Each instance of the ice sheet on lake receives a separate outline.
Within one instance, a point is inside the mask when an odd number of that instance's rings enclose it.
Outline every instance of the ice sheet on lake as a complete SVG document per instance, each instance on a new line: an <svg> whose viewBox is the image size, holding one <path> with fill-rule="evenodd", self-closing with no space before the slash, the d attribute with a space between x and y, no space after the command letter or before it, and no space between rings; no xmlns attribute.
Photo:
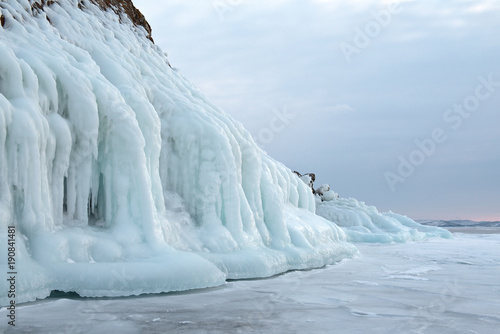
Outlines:
<svg viewBox="0 0 500 334"><path fill-rule="evenodd" d="M82 333L191 333L333 333L440 333L449 334L496 333L500 325L500 290L498 284L500 261L497 254L500 247L500 234L459 234L452 240L434 238L420 243L358 244L362 256L337 265L310 271L295 271L269 279L227 282L224 286L193 292L114 299L86 299L70 297L53 298L19 307L19 327L10 329L0 321L0 331L5 328L5 334L22 332L47 333L57 332L67 334ZM0 310L0 318L5 318L6 310Z"/></svg>

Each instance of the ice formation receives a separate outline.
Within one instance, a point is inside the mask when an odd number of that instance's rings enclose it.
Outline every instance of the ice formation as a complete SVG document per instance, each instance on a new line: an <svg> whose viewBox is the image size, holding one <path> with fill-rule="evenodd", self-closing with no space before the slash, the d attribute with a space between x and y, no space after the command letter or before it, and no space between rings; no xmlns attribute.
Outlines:
<svg viewBox="0 0 500 334"><path fill-rule="evenodd" d="M347 199L330 196L331 190L324 193L324 201L318 201L316 212L319 215L341 227L345 233L348 241L353 242L374 242L383 243L413 241L418 241L430 237L436 237L451 238L451 233L443 229L436 229L430 226L425 226L417 223L408 217L390 212L386 213L381 213L373 206L366 205L365 203L352 198Z"/></svg>
<svg viewBox="0 0 500 334"><path fill-rule="evenodd" d="M149 32L141 26L134 25L129 16L116 10L104 10L89 0L5 0L0 3L2 22L0 29L0 229L0 266L6 267L7 226L16 226L16 269L18 273L16 299L18 303L46 297L53 290L74 291L83 296L120 296L202 288L221 284L228 278L266 277L292 269L319 267L352 256L358 250L346 240L357 240L334 223L342 223L342 217L327 216L331 221L316 215L315 199L309 187L287 168L264 154L241 125L208 101L196 88L170 67L165 55L149 38ZM3 279L0 288L0 305L8 304L5 283Z"/></svg>

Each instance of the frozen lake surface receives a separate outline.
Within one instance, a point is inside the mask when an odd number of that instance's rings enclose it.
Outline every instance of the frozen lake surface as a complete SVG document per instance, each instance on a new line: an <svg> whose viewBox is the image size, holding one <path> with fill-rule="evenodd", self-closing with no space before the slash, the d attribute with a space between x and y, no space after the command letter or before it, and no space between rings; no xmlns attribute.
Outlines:
<svg viewBox="0 0 500 334"><path fill-rule="evenodd" d="M291 272L268 279L227 282L223 287L181 293L110 299L83 299L76 297L51 298L22 306L17 309L17 327L8 329L5 309L0 310L0 330L5 333L65 333L69 334L88 333L365 333L497 333L500 326L500 229L476 230L468 227L467 233L455 232L452 240L438 238L418 243L394 244L356 244L361 253L358 258L316 270Z"/></svg>

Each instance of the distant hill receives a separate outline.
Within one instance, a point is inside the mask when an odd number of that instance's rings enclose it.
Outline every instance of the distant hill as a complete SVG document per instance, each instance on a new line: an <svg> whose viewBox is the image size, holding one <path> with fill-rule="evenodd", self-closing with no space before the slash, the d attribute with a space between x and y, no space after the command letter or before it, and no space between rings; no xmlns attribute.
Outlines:
<svg viewBox="0 0 500 334"><path fill-rule="evenodd" d="M418 220L416 221L424 225L443 227L500 227L500 221L482 221L460 220Z"/></svg>

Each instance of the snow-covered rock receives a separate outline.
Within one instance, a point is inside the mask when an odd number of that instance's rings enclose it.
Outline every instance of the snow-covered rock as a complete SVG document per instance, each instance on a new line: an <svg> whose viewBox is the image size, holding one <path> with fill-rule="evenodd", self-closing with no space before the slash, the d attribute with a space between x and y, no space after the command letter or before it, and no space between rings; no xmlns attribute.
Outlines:
<svg viewBox="0 0 500 334"><path fill-rule="evenodd" d="M337 198L333 200L325 200L322 202L318 202L316 213L341 227L347 236L347 240L353 242L376 242L383 243L396 242L417 241L430 237L436 237L451 238L451 233L446 230L429 226L424 226L417 223L408 217L393 213L380 213L374 206L370 206L353 198Z"/></svg>
<svg viewBox="0 0 500 334"><path fill-rule="evenodd" d="M331 201L335 199L339 198L339 195L335 192L331 190L329 190L325 192L324 191L321 197L323 201Z"/></svg>

